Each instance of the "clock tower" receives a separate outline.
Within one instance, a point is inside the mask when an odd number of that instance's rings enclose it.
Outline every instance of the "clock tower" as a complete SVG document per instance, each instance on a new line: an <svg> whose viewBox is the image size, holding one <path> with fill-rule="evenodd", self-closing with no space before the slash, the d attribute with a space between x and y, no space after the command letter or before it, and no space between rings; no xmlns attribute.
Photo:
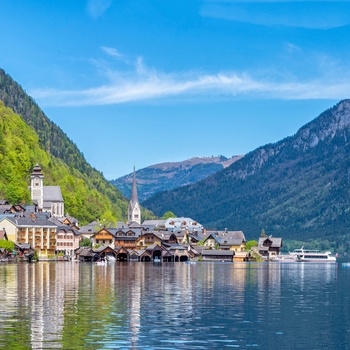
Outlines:
<svg viewBox="0 0 350 350"><path fill-rule="evenodd" d="M43 184L44 178L41 167L37 164L36 164L31 175L31 195L32 201L37 203L38 207L38 210L42 210L43 208L44 194L44 188Z"/></svg>

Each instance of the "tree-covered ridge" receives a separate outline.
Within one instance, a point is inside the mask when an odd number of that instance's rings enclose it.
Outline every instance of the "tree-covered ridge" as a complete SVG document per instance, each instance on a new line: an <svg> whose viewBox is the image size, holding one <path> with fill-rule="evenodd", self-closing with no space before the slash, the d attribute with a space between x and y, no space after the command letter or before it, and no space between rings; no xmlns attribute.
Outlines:
<svg viewBox="0 0 350 350"><path fill-rule="evenodd" d="M17 114L30 126L36 131L40 145L49 153L60 159L71 168L72 175L76 171L87 184L89 188L95 189L104 195L106 195L118 210L120 216L126 217L126 200L120 192L112 185L107 181L101 173L89 165L82 154L77 147L57 125L52 122L41 110L31 97L27 95L23 89L8 75L0 68L0 98L4 103L5 106L10 108Z"/></svg>
<svg viewBox="0 0 350 350"><path fill-rule="evenodd" d="M69 214L77 218L84 223L92 221L98 218L116 221L125 218L127 210L127 201L125 200L114 203L108 198L86 181L86 176L76 169L68 166L61 160L42 149L38 136L33 129L29 126L9 108L5 108L1 100L0 103L0 196L7 199L12 203L30 203L30 193L28 187L30 183L30 176L33 167L37 162L41 165L45 178L45 185L60 185L64 197L66 210Z"/></svg>
<svg viewBox="0 0 350 350"><path fill-rule="evenodd" d="M174 211L180 216L185 214L194 218L207 227L235 229L243 230L247 237L257 237L262 228L275 236L300 240L310 238L348 237L350 232L350 109L350 101L346 100L340 103L300 129L296 135L287 138L275 144L266 145L251 152L228 168L198 183L158 194L143 203L147 207L159 215L167 210Z"/></svg>

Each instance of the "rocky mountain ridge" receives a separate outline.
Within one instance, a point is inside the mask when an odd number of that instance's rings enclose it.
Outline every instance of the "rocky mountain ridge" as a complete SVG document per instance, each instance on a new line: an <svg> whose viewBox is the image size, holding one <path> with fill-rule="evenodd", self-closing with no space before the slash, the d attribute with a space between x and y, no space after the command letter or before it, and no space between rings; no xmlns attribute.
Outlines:
<svg viewBox="0 0 350 350"><path fill-rule="evenodd" d="M332 237L339 235L345 237L348 233L350 202L350 100L344 100L326 111L303 127L294 135L273 144L268 144L253 151L227 168L197 183L170 191L159 193L142 203L157 214L169 210L181 215L185 213L207 227L241 229L249 236L256 237L263 227L269 234L291 238Z"/></svg>
<svg viewBox="0 0 350 350"><path fill-rule="evenodd" d="M153 165L137 170L136 173L138 188L138 193L140 201L143 201L159 191L168 190L179 187L199 181L211 175L216 172L226 168L243 156L234 156L230 158L227 158L223 156L212 156L210 157L194 157L183 161L175 162L166 162ZM110 181L115 186L128 198L130 197L132 181L132 175L131 173L120 178Z"/></svg>

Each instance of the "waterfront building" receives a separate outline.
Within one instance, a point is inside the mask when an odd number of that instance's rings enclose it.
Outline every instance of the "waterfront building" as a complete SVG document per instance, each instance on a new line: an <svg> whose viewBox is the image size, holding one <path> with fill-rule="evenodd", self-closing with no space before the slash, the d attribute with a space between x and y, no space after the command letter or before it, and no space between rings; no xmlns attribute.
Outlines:
<svg viewBox="0 0 350 350"><path fill-rule="evenodd" d="M140 225L141 221L141 209L138 200L137 188L136 181L136 176L135 165L134 167L133 175L132 190L131 197L128 208L128 218L129 224L135 222Z"/></svg>
<svg viewBox="0 0 350 350"><path fill-rule="evenodd" d="M244 252L245 250L246 241L244 233L241 231L217 231L208 234L204 239L204 247L215 248L222 250L233 250L236 252Z"/></svg>
<svg viewBox="0 0 350 350"><path fill-rule="evenodd" d="M258 251L260 255L267 259L273 259L280 254L280 251L282 247L282 238L274 237L271 236L267 237L259 237L258 247Z"/></svg>
<svg viewBox="0 0 350 350"><path fill-rule="evenodd" d="M74 255L75 250L79 249L79 244L81 237L80 233L76 230L68 226L60 226L57 229L56 253L63 253L68 256L73 257Z"/></svg>
<svg viewBox="0 0 350 350"><path fill-rule="evenodd" d="M56 237L57 225L53 224L51 221L44 219L25 217L5 217L0 222L0 226L6 230L8 239L20 244L30 244L37 252L40 257L47 257L48 255L55 254L56 246Z"/></svg>

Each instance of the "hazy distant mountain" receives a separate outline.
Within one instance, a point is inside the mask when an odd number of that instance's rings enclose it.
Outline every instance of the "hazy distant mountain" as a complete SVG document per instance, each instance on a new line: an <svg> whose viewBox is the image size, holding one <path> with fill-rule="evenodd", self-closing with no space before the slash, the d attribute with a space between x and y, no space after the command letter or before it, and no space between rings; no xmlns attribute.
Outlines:
<svg viewBox="0 0 350 350"><path fill-rule="evenodd" d="M223 156L211 157L196 157L180 162L170 162L157 164L136 171L138 193L140 201L143 201L159 191L169 190L199 181L229 166L243 156L234 156L229 159ZM128 198L130 198L132 182L132 174L127 175L111 181L111 183L115 186Z"/></svg>
<svg viewBox="0 0 350 350"><path fill-rule="evenodd" d="M350 228L350 100L344 100L303 127L293 136L276 143L263 146L251 152L227 168L197 183L157 194L142 204L159 215L169 210L177 214L191 217L207 227L236 229L243 230L248 237L258 237L263 227L268 234L297 239L318 238L331 240L338 237L349 246Z"/></svg>

